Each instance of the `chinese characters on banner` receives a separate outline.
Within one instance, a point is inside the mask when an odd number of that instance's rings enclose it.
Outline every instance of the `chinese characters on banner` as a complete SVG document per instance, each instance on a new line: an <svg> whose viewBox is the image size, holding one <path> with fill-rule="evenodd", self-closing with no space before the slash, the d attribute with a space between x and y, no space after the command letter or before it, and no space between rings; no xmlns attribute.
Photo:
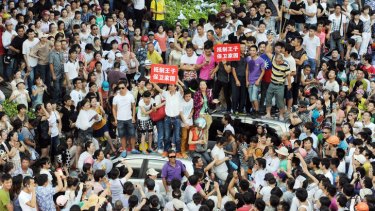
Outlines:
<svg viewBox="0 0 375 211"><path fill-rule="evenodd" d="M167 65L159 64L152 64L151 66L150 81L154 83L172 84L176 84L178 79L178 66Z"/></svg>
<svg viewBox="0 0 375 211"><path fill-rule="evenodd" d="M215 60L216 62L223 61L239 61L240 59L241 52L240 51L240 44L219 44L214 46L214 52Z"/></svg>

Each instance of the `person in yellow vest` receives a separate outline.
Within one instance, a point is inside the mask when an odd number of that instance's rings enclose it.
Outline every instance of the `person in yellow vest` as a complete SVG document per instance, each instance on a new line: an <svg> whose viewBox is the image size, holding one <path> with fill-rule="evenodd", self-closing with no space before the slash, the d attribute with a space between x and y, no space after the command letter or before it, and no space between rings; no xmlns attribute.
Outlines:
<svg viewBox="0 0 375 211"><path fill-rule="evenodd" d="M164 25L166 10L165 0L152 0L150 7L152 14L152 19L151 23L152 25L150 28L155 31L157 26L162 25Z"/></svg>

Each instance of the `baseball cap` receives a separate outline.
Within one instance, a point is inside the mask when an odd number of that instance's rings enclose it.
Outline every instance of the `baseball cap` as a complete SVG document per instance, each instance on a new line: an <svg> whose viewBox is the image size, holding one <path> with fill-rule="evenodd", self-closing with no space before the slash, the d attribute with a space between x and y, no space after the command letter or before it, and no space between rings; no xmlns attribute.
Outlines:
<svg viewBox="0 0 375 211"><path fill-rule="evenodd" d="M367 203L363 202L358 203L355 207L356 211L369 211L369 205L368 207Z"/></svg>
<svg viewBox="0 0 375 211"><path fill-rule="evenodd" d="M299 102L299 106L302 107L307 107L308 106L308 102L303 100Z"/></svg>
<svg viewBox="0 0 375 211"><path fill-rule="evenodd" d="M109 91L109 83L107 81L103 81L102 84L102 89L105 91Z"/></svg>
<svg viewBox="0 0 375 211"><path fill-rule="evenodd" d="M46 33L42 33L41 38L48 38L49 36L50 35Z"/></svg>
<svg viewBox="0 0 375 211"><path fill-rule="evenodd" d="M174 43L175 39L174 41L174 38L168 38L168 42L170 43Z"/></svg>
<svg viewBox="0 0 375 211"><path fill-rule="evenodd" d="M360 154L359 155L355 155L353 156L355 160L357 160L359 163L364 164L366 161L366 159L364 155Z"/></svg>
<svg viewBox="0 0 375 211"><path fill-rule="evenodd" d="M275 35L276 33L275 32L271 30L267 30L266 35Z"/></svg>
<svg viewBox="0 0 375 211"><path fill-rule="evenodd" d="M56 204L59 206L65 206L68 200L67 196L63 195L59 195L61 196L58 196L56 200Z"/></svg>
<svg viewBox="0 0 375 211"><path fill-rule="evenodd" d="M244 34L250 33L254 32L250 29L247 28L244 30Z"/></svg>
<svg viewBox="0 0 375 211"><path fill-rule="evenodd" d="M118 52L114 55L117 57L123 57L123 55L119 52Z"/></svg>
<svg viewBox="0 0 375 211"><path fill-rule="evenodd" d="M16 85L16 87L20 84L22 83L25 84L24 79L23 81L22 79L18 81Z"/></svg>
<svg viewBox="0 0 375 211"><path fill-rule="evenodd" d="M154 32L153 31L149 31L151 32L148 32L148 36L154 36Z"/></svg>
<svg viewBox="0 0 375 211"><path fill-rule="evenodd" d="M13 24L12 21L8 20L4 22L6 23L5 24L6 26L9 25Z"/></svg>
<svg viewBox="0 0 375 211"><path fill-rule="evenodd" d="M336 136L331 136L327 139L327 143L334 145L338 145L340 141L338 137Z"/></svg>
<svg viewBox="0 0 375 211"><path fill-rule="evenodd" d="M172 200L172 203L175 210L177 210L184 209L185 203L180 200L179 200L175 198Z"/></svg>
<svg viewBox="0 0 375 211"><path fill-rule="evenodd" d="M145 35L141 37L141 41L146 42L148 41L148 37Z"/></svg>
<svg viewBox="0 0 375 211"><path fill-rule="evenodd" d="M153 168L151 168L146 171L146 175L149 175L156 176L160 173Z"/></svg>

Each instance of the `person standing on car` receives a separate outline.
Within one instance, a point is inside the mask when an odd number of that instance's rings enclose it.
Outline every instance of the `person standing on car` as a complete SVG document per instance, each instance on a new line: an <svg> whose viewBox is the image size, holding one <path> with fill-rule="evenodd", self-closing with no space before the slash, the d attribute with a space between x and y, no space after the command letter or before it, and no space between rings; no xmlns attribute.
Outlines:
<svg viewBox="0 0 375 211"><path fill-rule="evenodd" d="M163 185L167 194L168 194L170 187L171 182L174 178L181 181L183 176L189 177L189 174L186 169L184 165L181 161L177 160L176 159L176 152L173 150L169 150L168 153L168 162L165 163L162 169L161 175L162 179Z"/></svg>

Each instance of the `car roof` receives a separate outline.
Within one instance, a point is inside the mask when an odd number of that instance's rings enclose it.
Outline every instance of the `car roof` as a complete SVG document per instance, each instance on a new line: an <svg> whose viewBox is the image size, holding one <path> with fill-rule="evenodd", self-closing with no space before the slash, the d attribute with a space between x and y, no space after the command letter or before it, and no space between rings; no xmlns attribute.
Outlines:
<svg viewBox="0 0 375 211"><path fill-rule="evenodd" d="M271 119L253 118L247 115L239 115L231 114L229 115L233 118L232 119L251 120L252 122L256 122L271 123L281 125L285 124L286 128L287 127L290 125L289 123L276 120ZM223 117L225 113L220 112L216 112L210 115L213 117Z"/></svg>

